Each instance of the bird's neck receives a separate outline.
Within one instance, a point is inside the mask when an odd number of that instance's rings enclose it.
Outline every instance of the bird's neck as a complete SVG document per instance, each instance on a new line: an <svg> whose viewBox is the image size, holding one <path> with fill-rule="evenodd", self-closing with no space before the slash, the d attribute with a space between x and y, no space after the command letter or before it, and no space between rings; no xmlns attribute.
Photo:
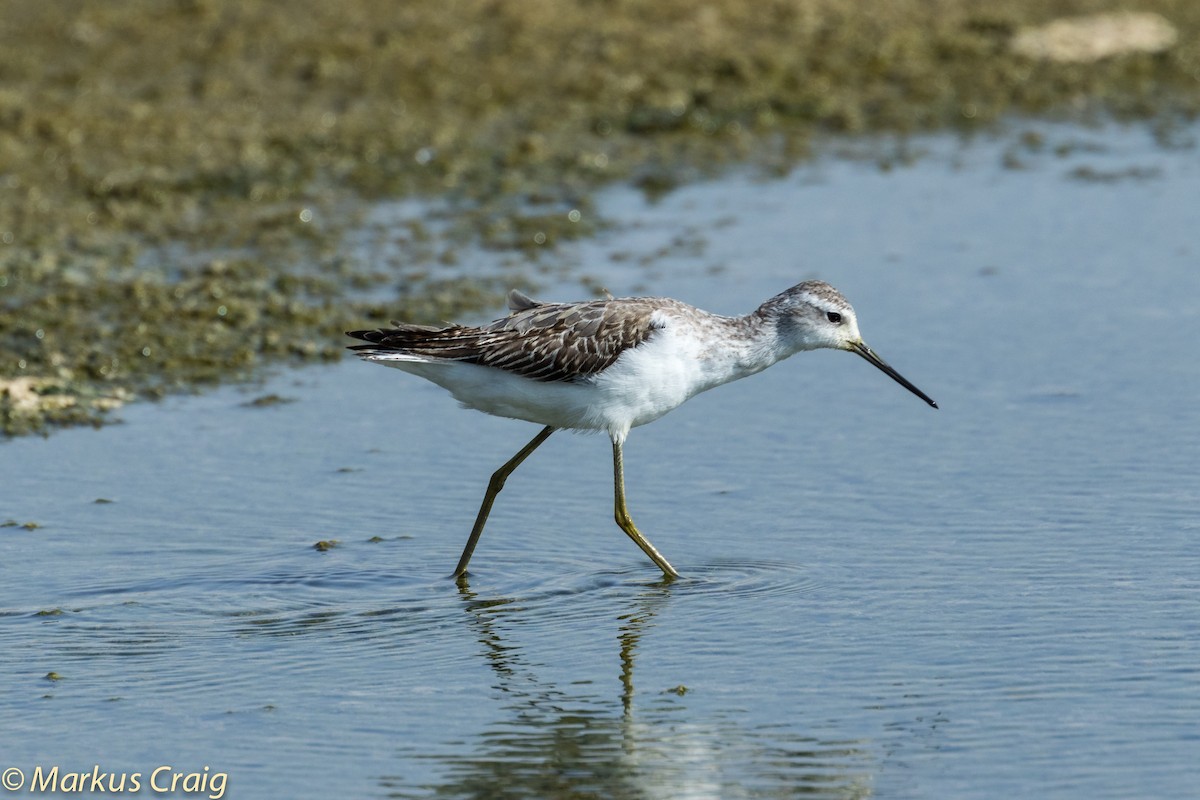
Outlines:
<svg viewBox="0 0 1200 800"><path fill-rule="evenodd" d="M757 373L804 348L795 346L787 331L782 330L774 315L762 314L760 310L742 317L721 318L720 324L727 328L727 335L717 338L717 343L705 355L717 383L724 383Z"/></svg>

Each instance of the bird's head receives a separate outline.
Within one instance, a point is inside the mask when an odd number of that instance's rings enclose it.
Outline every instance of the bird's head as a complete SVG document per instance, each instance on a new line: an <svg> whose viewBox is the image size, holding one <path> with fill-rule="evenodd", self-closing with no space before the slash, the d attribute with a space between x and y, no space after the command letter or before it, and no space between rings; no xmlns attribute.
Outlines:
<svg viewBox="0 0 1200 800"><path fill-rule="evenodd" d="M824 348L844 350L856 353L936 409L937 403L901 375L868 347L860 334L854 309L841 293L830 285L821 281L805 281L769 300L764 306L775 319L780 336L794 351Z"/></svg>
<svg viewBox="0 0 1200 800"><path fill-rule="evenodd" d="M846 299L829 284L819 281L806 281L767 301L776 316L781 336L797 350L806 350L822 348L839 349L851 349L854 342L861 340L855 311Z"/></svg>

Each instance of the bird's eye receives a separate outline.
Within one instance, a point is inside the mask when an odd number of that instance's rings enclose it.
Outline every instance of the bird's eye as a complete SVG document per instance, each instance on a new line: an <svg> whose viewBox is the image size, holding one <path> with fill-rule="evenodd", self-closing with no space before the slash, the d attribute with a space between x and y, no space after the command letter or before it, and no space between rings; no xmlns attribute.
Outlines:
<svg viewBox="0 0 1200 800"><path fill-rule="evenodd" d="M841 324L842 320L842 315L837 312L831 311L827 312L826 316L829 321L834 324Z"/></svg>

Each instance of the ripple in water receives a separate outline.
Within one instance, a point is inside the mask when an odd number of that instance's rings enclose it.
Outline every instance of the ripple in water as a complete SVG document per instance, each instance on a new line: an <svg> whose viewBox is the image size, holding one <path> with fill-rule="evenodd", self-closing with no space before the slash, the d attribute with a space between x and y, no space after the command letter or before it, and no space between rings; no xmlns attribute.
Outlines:
<svg viewBox="0 0 1200 800"><path fill-rule="evenodd" d="M673 586L692 595L719 594L726 597L774 597L809 593L818 589L820 585L803 567L788 562L760 560L721 560L691 567L685 577Z"/></svg>
<svg viewBox="0 0 1200 800"><path fill-rule="evenodd" d="M460 587L460 593L469 608L511 618L515 616L539 619L555 627L568 627L586 622L610 618L615 609L652 607L664 608L678 601L699 600L719 615L745 614L746 606L732 601L746 599L760 608L765 600L792 597L816 591L820 585L805 568L783 561L751 560L720 560L684 567L680 578L669 581L656 572L639 564L616 570L555 572L548 570L534 577L513 578L499 582L490 579L493 573L500 576L513 575L520 567L508 572L505 564L493 564L487 579L479 578Z"/></svg>

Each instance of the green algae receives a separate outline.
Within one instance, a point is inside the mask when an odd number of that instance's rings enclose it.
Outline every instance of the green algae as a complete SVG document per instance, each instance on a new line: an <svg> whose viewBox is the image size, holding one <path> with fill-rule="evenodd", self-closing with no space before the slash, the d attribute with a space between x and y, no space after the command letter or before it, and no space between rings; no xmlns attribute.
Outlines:
<svg viewBox="0 0 1200 800"><path fill-rule="evenodd" d="M19 527L25 530L32 531L42 528L41 524L33 521L22 523L12 519L8 519L1 523L0 522L0 527L9 528L14 528Z"/></svg>
<svg viewBox="0 0 1200 800"><path fill-rule="evenodd" d="M343 330L398 317L435 322L499 303L498 276L463 276L460 251L473 246L512 253L518 265L552 263L556 245L603 228L591 197L607 181L629 180L654 195L731 162L753 160L780 171L809 154L814 135L980 128L1008 114L1094 111L1121 117L1194 115L1200 107L1200 5L1182 0L1145 0L1137 9L1161 13L1180 33L1172 48L1080 65L1023 59L1008 46L1017 30L1057 17L1112 8L1095 0L791 1L590 0L501 3L490 0L396 3L386 0L246 4L225 0L129 0L117 3L11 1L0 18L0 426L8 435L97 422L125 401L253 377L268 364L339 359ZM391 255L380 264L349 244L373 201L397 196L437 200L437 213L384 232Z"/></svg>
<svg viewBox="0 0 1200 800"><path fill-rule="evenodd" d="M294 398L285 397L274 393L271 393L257 397L252 400L242 404L244 407L255 408L263 408L286 404L294 402Z"/></svg>

